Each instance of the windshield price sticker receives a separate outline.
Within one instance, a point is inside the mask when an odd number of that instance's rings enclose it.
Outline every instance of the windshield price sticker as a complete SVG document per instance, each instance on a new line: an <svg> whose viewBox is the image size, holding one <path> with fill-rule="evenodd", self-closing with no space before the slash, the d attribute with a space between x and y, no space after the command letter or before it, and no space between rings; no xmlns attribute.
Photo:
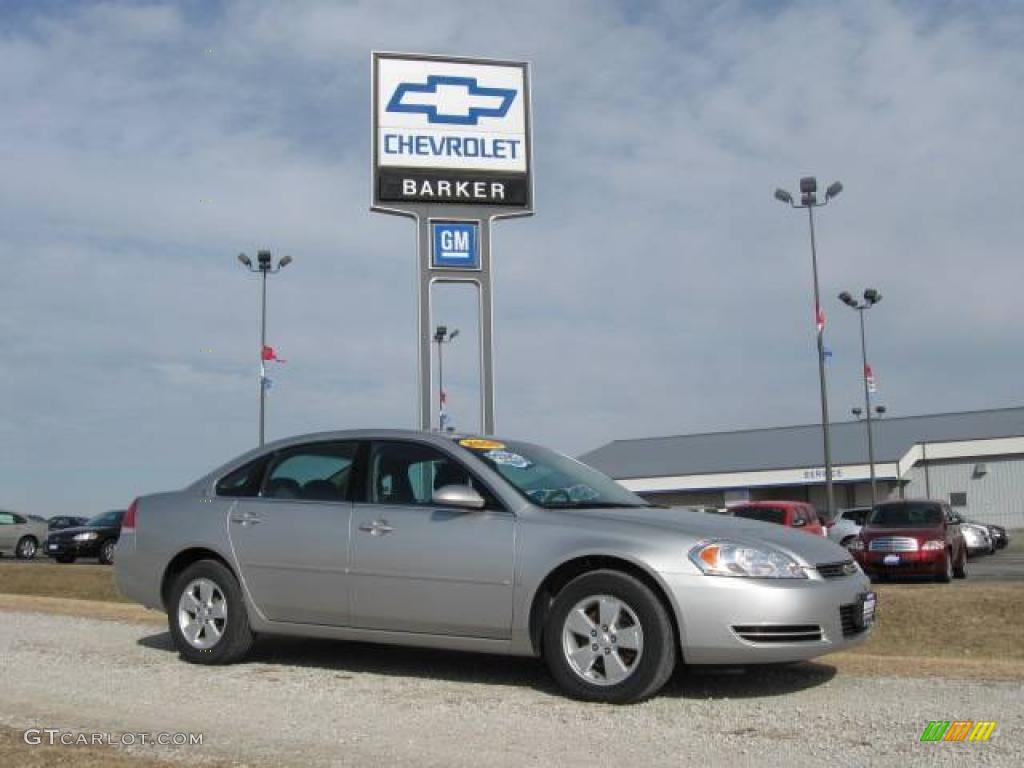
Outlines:
<svg viewBox="0 0 1024 768"><path fill-rule="evenodd" d="M480 438L465 438L458 441L460 446L476 450L499 450L505 448L505 444L497 441Z"/></svg>
<svg viewBox="0 0 1024 768"><path fill-rule="evenodd" d="M498 465L509 466L520 469L526 469L532 466L532 462L520 455L506 450L491 450L484 454L485 457Z"/></svg>

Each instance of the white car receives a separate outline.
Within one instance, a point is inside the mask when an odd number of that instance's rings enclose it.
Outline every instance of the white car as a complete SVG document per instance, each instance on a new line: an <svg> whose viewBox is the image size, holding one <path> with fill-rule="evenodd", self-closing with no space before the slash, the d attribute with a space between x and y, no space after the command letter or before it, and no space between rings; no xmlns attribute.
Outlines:
<svg viewBox="0 0 1024 768"><path fill-rule="evenodd" d="M858 535L867 515L871 512L871 507L857 507L841 511L826 526L828 538L846 548Z"/></svg>
<svg viewBox="0 0 1024 768"><path fill-rule="evenodd" d="M984 525L969 523L962 520L960 527L964 537L969 557L981 554L992 554L995 550L995 546L988 530Z"/></svg>

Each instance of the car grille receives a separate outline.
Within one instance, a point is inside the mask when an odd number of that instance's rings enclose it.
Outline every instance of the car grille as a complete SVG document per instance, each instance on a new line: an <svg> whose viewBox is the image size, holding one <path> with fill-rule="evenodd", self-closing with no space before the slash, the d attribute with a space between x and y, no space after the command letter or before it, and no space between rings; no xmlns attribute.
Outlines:
<svg viewBox="0 0 1024 768"><path fill-rule="evenodd" d="M749 642L764 643L814 642L822 640L822 631L820 625L735 625L731 628L740 638Z"/></svg>
<svg viewBox="0 0 1024 768"><path fill-rule="evenodd" d="M892 552L913 552L919 550L919 544L917 539L909 537L882 537L872 540L869 544L869 551Z"/></svg>
<svg viewBox="0 0 1024 768"><path fill-rule="evenodd" d="M816 569L823 578L829 579L852 575L857 572L857 568L852 559L840 562L817 564Z"/></svg>
<svg viewBox="0 0 1024 768"><path fill-rule="evenodd" d="M865 629L858 625L858 611L862 611L863 607L858 604L847 604L840 607L840 613L843 636L848 637L862 633Z"/></svg>

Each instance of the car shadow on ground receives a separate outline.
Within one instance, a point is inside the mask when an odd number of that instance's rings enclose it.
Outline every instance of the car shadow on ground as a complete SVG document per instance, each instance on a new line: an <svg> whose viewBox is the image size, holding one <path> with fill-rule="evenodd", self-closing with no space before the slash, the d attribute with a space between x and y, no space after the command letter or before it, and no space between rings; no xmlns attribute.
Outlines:
<svg viewBox="0 0 1024 768"><path fill-rule="evenodd" d="M544 693L561 695L540 659L448 651L330 640L282 637L260 637L244 663L282 667L308 667L332 671L342 680L356 672L399 677L424 678L461 683L528 687ZM662 691L661 697L692 699L759 698L783 695L829 683L836 674L834 666L816 662L802 662L789 665L760 665L748 667L681 667ZM160 632L142 638L137 642L142 647L176 654L169 632Z"/></svg>

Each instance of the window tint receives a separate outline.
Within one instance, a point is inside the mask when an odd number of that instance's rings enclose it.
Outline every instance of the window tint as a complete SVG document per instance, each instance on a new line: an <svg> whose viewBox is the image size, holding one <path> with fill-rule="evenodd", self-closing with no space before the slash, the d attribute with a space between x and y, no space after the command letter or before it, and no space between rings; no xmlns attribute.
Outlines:
<svg viewBox="0 0 1024 768"><path fill-rule="evenodd" d="M345 501L348 497L349 485L358 445L354 443L325 442L293 448L276 456L263 486L262 496L269 498L306 500L313 501Z"/></svg>
<svg viewBox="0 0 1024 768"><path fill-rule="evenodd" d="M739 518L763 521L778 524L785 524L786 513L785 509L776 507L735 507L733 510L733 515Z"/></svg>
<svg viewBox="0 0 1024 768"><path fill-rule="evenodd" d="M233 471L221 479L216 486L216 495L226 497L249 497L258 496L264 470L270 459L270 456L263 456Z"/></svg>
<svg viewBox="0 0 1024 768"><path fill-rule="evenodd" d="M381 443L374 446L370 464L370 478L369 499L370 503L405 505L432 505L434 491L446 485L470 485L485 498L485 509L501 509L499 502L479 481L475 480L462 464L433 447L412 443Z"/></svg>
<svg viewBox="0 0 1024 768"><path fill-rule="evenodd" d="M944 511L940 505L924 502L895 502L876 506L872 511L868 521L870 525L884 527L926 527L940 524L943 520Z"/></svg>
<svg viewBox="0 0 1024 768"><path fill-rule="evenodd" d="M115 510L101 514L89 521L89 525L100 527L108 527L119 526L125 511Z"/></svg>

